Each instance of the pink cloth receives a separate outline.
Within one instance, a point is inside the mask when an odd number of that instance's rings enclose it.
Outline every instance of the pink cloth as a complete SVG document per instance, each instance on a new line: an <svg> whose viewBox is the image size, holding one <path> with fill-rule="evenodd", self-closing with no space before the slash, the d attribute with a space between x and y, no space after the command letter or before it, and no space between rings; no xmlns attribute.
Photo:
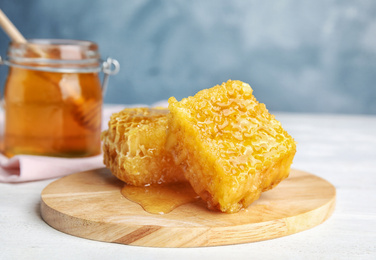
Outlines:
<svg viewBox="0 0 376 260"><path fill-rule="evenodd" d="M77 158L66 158L25 155L18 155L9 159L0 153L0 182L22 182L39 180L59 177L78 172L104 167L103 160L103 155L93 156L95 157Z"/></svg>

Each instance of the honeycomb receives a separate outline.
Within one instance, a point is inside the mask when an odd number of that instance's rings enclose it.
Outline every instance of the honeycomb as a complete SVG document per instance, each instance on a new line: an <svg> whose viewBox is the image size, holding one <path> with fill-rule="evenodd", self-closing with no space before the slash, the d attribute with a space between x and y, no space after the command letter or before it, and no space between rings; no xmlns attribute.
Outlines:
<svg viewBox="0 0 376 260"><path fill-rule="evenodd" d="M125 182L132 185L139 186L153 184L177 182L185 180L182 170L174 164L171 154L165 148L168 110L155 108L129 108L116 113L112 114L108 123L108 130L102 132L101 137L104 156L104 163L116 177Z"/></svg>
<svg viewBox="0 0 376 260"><path fill-rule="evenodd" d="M209 209L218 210L228 213L234 213L246 207L259 198L261 193L274 187L289 175L290 167L296 151L296 145L294 141L275 118L269 113L264 104L258 102L253 95L253 91L249 85L240 81L229 80L221 85L200 91L195 96L182 99L179 103L173 96L169 100L169 125L166 146L172 153L176 164L180 165L196 193L206 202Z"/></svg>

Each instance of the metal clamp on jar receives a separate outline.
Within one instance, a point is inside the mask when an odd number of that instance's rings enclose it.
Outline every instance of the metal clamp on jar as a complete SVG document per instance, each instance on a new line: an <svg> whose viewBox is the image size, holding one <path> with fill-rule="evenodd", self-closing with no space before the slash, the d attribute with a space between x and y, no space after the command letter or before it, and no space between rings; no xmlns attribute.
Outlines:
<svg viewBox="0 0 376 260"><path fill-rule="evenodd" d="M100 58L98 47L95 43L87 41L67 40L31 40L26 43L11 43L5 60L0 59L0 63L10 66L4 90L5 125L4 130L4 154L9 157L19 154L28 154L52 156L73 157L91 156L100 154L101 113L104 94L107 88L109 76L118 73L120 66L116 60L109 58L103 62ZM102 85L99 76L99 71L104 73Z"/></svg>

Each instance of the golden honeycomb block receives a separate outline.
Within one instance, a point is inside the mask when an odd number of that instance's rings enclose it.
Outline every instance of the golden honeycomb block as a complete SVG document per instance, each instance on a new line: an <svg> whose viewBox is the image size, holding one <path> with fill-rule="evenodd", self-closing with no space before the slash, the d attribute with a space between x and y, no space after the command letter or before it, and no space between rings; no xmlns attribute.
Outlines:
<svg viewBox="0 0 376 260"><path fill-rule="evenodd" d="M108 130L102 132L101 137L103 145L104 163L116 177L125 182L132 185L139 186L154 184L177 182L185 180L182 170L174 164L171 154L165 149L168 109L138 108L128 108L112 115L108 123Z"/></svg>
<svg viewBox="0 0 376 260"><path fill-rule="evenodd" d="M253 91L249 85L240 81L230 81L209 89L202 90L192 97L185 98L178 102L173 96L169 100L169 122L167 146L173 155L176 163L182 167L185 175L198 195L207 202L208 209L217 209L223 212L234 213L248 206L260 197L261 192L271 189L288 176L296 148L295 142L276 119L269 113L264 104L258 102L253 95Z"/></svg>

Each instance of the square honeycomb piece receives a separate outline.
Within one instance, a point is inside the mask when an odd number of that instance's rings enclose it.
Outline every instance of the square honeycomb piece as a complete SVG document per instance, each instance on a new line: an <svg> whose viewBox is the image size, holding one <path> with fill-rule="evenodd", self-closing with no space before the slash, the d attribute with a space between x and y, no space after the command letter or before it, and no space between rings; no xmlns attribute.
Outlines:
<svg viewBox="0 0 376 260"><path fill-rule="evenodd" d="M234 213L248 206L254 201L258 199L261 193L274 187L289 175L290 167L296 151L296 145L294 141L275 118L269 113L264 104L258 102L253 95L253 91L249 85L240 81L230 81L209 89L202 90L192 97L185 98L178 102L173 96L169 100L169 124L167 146L172 153L176 163L182 167L185 175L198 195L207 202L208 209L216 209L228 213Z"/></svg>
<svg viewBox="0 0 376 260"><path fill-rule="evenodd" d="M108 130L102 132L101 138L103 142L104 163L118 179L135 186L176 182L185 180L182 170L174 164L171 154L165 149L168 109L136 108L128 108L112 115L108 123Z"/></svg>

